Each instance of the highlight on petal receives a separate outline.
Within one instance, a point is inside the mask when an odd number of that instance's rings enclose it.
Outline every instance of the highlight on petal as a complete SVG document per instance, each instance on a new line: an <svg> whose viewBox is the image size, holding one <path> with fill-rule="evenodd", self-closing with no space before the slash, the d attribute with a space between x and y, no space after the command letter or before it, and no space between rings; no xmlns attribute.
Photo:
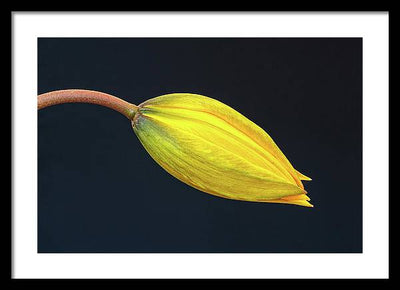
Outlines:
<svg viewBox="0 0 400 290"><path fill-rule="evenodd" d="M216 100L201 95L182 93L176 93L153 98L141 104L132 123L133 128L140 141L151 156L159 165L172 175L183 182L201 191L218 196L231 199L260 202L286 203L312 207L301 180L312 180L293 168L293 167L269 135L261 128L232 108Z"/></svg>

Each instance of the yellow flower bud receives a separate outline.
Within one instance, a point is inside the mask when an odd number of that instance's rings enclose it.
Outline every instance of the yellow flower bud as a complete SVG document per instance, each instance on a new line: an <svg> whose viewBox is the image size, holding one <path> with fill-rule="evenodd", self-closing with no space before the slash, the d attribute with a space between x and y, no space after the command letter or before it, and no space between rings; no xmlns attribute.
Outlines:
<svg viewBox="0 0 400 290"><path fill-rule="evenodd" d="M301 180L312 180L296 171L268 134L261 128L232 108L214 99L195 94L181 93L160 96L146 101L140 105L132 122L133 128L140 141L151 156L159 165L172 175L183 182L201 191L221 197L231 199L249 201L283 203L312 207Z"/></svg>

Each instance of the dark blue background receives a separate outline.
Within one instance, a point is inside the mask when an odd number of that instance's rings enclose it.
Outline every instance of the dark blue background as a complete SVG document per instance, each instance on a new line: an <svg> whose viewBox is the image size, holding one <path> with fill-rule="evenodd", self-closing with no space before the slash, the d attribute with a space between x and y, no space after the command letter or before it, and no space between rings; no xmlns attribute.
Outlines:
<svg viewBox="0 0 400 290"><path fill-rule="evenodd" d="M149 98L172 92L191 92L213 97L233 107L266 130L296 168L314 180L305 184L314 208L277 204L247 202L224 199L203 193L184 184L171 176L154 162L137 139L128 120L123 116L107 108L86 104L63 104L38 111L38 252L362 252L362 39L350 38L284 38L232 39L226 38L142 39L138 38L114 39L82 39L40 38L38 42L38 93L70 88L92 89L112 94L137 105Z"/></svg>

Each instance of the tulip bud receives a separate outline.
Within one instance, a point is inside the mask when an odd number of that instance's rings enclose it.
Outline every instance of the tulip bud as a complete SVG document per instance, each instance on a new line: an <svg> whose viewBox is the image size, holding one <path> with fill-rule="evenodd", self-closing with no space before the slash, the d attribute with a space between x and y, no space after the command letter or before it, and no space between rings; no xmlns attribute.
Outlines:
<svg viewBox="0 0 400 290"><path fill-rule="evenodd" d="M224 198L247 201L283 203L312 207L301 180L312 180L296 171L269 135L261 128L235 110L217 100L196 94L176 93L161 96L148 100L139 105L132 122L132 126L141 143L151 156L162 168L181 181L201 191Z"/></svg>

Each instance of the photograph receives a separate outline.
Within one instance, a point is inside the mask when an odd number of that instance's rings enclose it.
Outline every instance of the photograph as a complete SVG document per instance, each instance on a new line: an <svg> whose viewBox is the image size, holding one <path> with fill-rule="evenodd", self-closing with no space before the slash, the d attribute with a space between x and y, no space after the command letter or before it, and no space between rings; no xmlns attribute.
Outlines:
<svg viewBox="0 0 400 290"><path fill-rule="evenodd" d="M362 253L362 38L38 38L38 253Z"/></svg>

